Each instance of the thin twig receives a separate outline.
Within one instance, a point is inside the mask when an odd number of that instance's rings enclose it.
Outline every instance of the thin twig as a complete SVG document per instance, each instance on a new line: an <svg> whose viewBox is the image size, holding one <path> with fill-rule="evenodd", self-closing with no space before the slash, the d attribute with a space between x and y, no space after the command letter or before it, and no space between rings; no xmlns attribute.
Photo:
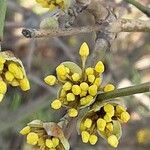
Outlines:
<svg viewBox="0 0 150 150"><path fill-rule="evenodd" d="M134 0L123 0L133 5L145 14L149 17L150 17L150 8L145 6L138 2Z"/></svg>
<svg viewBox="0 0 150 150"><path fill-rule="evenodd" d="M150 32L150 20L146 21L142 20L134 20L126 19L122 19L111 23L109 27L106 29L102 28L100 25L90 26L81 27L75 28L59 29L55 30L44 30L28 29L24 29L22 30L22 34L27 38L34 38L51 37L55 37L66 36L79 34L84 33L88 33L103 30L107 30L107 31L116 33L121 32Z"/></svg>

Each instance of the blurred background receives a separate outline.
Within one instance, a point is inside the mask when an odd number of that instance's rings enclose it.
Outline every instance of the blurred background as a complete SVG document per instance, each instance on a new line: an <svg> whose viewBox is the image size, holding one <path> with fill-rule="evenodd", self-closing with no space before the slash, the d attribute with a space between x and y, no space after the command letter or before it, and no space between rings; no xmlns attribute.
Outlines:
<svg viewBox="0 0 150 150"><path fill-rule="evenodd" d="M20 89L15 89L9 88L4 100L0 105L0 150L36 150L27 144L23 136L19 135L19 130L29 122L35 119L39 119L45 121L58 121L63 115L63 110L55 112L50 107L50 101L52 101L56 95L56 87L52 88L46 85L43 80L46 75L55 73L55 67L63 61L68 60L78 63L79 59L78 50L81 44L85 41L90 45L91 52L94 46L95 33L57 38L26 39L21 33L22 28L38 28L41 21L43 19L49 15L48 10L40 7L34 0L8 0L8 6L6 18L6 22L4 36L4 42L2 46L2 50L12 50L23 62L28 76L31 83L31 90L24 94ZM106 67L103 83L110 82L115 83L117 87L124 87L146 82L150 82L150 34L146 33L120 33L114 42L109 52L102 53L102 58ZM128 124L123 125L123 134L119 145L118 150L127 150L131 149L142 150L150 150L150 94L146 93L122 98L131 114L131 119ZM120 0L114 0L113 3L117 6L115 11L121 17L133 19L133 18L148 19L148 18L133 6L127 4ZM82 149L91 150L111 150L107 143L100 137L99 141L96 146L90 146L82 143L81 140L75 131L74 131L70 140L71 146L71 150L78 150ZM93 17L84 11L75 22L76 26L88 25L93 23ZM150 5L150 0L141 0L142 3L146 5Z"/></svg>

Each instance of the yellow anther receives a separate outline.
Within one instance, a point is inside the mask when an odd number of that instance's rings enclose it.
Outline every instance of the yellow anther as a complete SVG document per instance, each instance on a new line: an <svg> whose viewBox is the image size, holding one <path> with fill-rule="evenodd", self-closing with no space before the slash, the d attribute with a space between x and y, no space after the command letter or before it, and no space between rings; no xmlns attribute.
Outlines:
<svg viewBox="0 0 150 150"><path fill-rule="evenodd" d="M75 95L72 93L68 93L67 96L67 101L70 101L68 102L73 101L75 100Z"/></svg>
<svg viewBox="0 0 150 150"><path fill-rule="evenodd" d="M129 121L130 117L129 113L127 112L122 112L120 118L124 123L125 121L125 123Z"/></svg>
<svg viewBox="0 0 150 150"><path fill-rule="evenodd" d="M10 82L14 79L14 75L9 71L8 71L5 73L5 77L8 82Z"/></svg>
<svg viewBox="0 0 150 150"><path fill-rule="evenodd" d="M99 131L104 131L106 126L106 121L104 119L100 118L97 120L97 127Z"/></svg>
<svg viewBox="0 0 150 150"><path fill-rule="evenodd" d="M81 89L79 85L73 85L72 87L72 91L74 95L80 95L81 93Z"/></svg>
<svg viewBox="0 0 150 150"><path fill-rule="evenodd" d="M72 86L73 85L69 82L66 82L63 86L63 90L67 91L71 90Z"/></svg>
<svg viewBox="0 0 150 150"><path fill-rule="evenodd" d="M96 64L95 69L95 71L101 74L102 73L103 73L105 68L103 63L100 61Z"/></svg>
<svg viewBox="0 0 150 150"><path fill-rule="evenodd" d="M88 90L88 91L91 96L95 96L97 93L97 86L95 85L91 85Z"/></svg>
<svg viewBox="0 0 150 150"><path fill-rule="evenodd" d="M47 83L47 84L52 86L53 85L55 84L57 80L55 76L51 75L50 75L45 78L44 79L45 83Z"/></svg>
<svg viewBox="0 0 150 150"><path fill-rule="evenodd" d="M82 82L80 85L81 90L83 91L87 91L89 87L89 86L86 82Z"/></svg>
<svg viewBox="0 0 150 150"><path fill-rule="evenodd" d="M112 120L110 116L106 113L104 117L104 120L107 122L111 122Z"/></svg>
<svg viewBox="0 0 150 150"><path fill-rule="evenodd" d="M76 82L80 80L80 75L78 73L74 73L72 76L72 80Z"/></svg>
<svg viewBox="0 0 150 150"><path fill-rule="evenodd" d="M115 86L111 84L107 84L104 88L104 92L109 92L115 90Z"/></svg>
<svg viewBox="0 0 150 150"><path fill-rule="evenodd" d="M90 135L89 141L91 145L95 145L97 142L98 141L98 137L95 135Z"/></svg>
<svg viewBox="0 0 150 150"><path fill-rule="evenodd" d="M116 108L116 113L121 114L121 113L126 111L126 109L122 106L121 105L117 105Z"/></svg>
<svg viewBox="0 0 150 150"><path fill-rule="evenodd" d="M46 139L45 145L49 148L54 148L54 145L51 139Z"/></svg>
<svg viewBox="0 0 150 150"><path fill-rule="evenodd" d="M20 88L24 91L26 91L30 89L30 84L27 78L23 78L25 79L20 80Z"/></svg>
<svg viewBox="0 0 150 150"><path fill-rule="evenodd" d="M56 110L61 108L62 104L60 100L58 99L54 100L51 104L51 106L53 109L57 109Z"/></svg>
<svg viewBox="0 0 150 150"><path fill-rule="evenodd" d="M6 83L2 80L0 80L0 94L5 94L7 90L7 86Z"/></svg>
<svg viewBox="0 0 150 150"><path fill-rule="evenodd" d="M88 67L88 69L87 67L85 71L86 75L93 75L94 73L94 69L90 67Z"/></svg>
<svg viewBox="0 0 150 150"><path fill-rule="evenodd" d="M79 52L79 53L81 57L87 57L89 54L89 48L86 42L84 42L81 46Z"/></svg>
<svg viewBox="0 0 150 150"><path fill-rule="evenodd" d="M84 121L84 125L86 128L90 128L92 125L92 120L89 118L88 118Z"/></svg>
<svg viewBox="0 0 150 150"><path fill-rule="evenodd" d="M52 139L52 143L53 141L54 148L58 146L59 144L59 139L55 137L53 138Z"/></svg>
<svg viewBox="0 0 150 150"><path fill-rule="evenodd" d="M14 87L19 86L19 82L15 79L14 78L12 82L9 83Z"/></svg>
<svg viewBox="0 0 150 150"><path fill-rule="evenodd" d="M111 104L107 104L103 107L104 109L104 111L110 113L114 111L114 106Z"/></svg>
<svg viewBox="0 0 150 150"><path fill-rule="evenodd" d="M83 143L88 143L90 136L90 134L86 131L82 131L81 136Z"/></svg>
<svg viewBox="0 0 150 150"><path fill-rule="evenodd" d="M100 78L96 78L93 84L95 84L98 88L100 86L102 82L102 78L98 77Z"/></svg>
<svg viewBox="0 0 150 150"><path fill-rule="evenodd" d="M88 75L88 81L91 83L93 83L95 79L95 76L93 75Z"/></svg>
<svg viewBox="0 0 150 150"><path fill-rule="evenodd" d="M31 129L29 126L27 126L23 128L20 132L20 134L25 135L29 133L30 133Z"/></svg>
<svg viewBox="0 0 150 150"><path fill-rule="evenodd" d="M70 117L76 117L78 115L78 111L74 108L70 108L68 111L69 118Z"/></svg>
<svg viewBox="0 0 150 150"><path fill-rule="evenodd" d="M61 89L60 94L59 96L63 98L66 97L66 91L63 89Z"/></svg>
<svg viewBox="0 0 150 150"><path fill-rule="evenodd" d="M32 145L36 145L38 142L38 134L34 133L35 132L30 132L27 136L27 143Z"/></svg>
<svg viewBox="0 0 150 150"><path fill-rule="evenodd" d="M83 97L87 95L87 91L81 91L80 96L81 97Z"/></svg>
<svg viewBox="0 0 150 150"><path fill-rule="evenodd" d="M114 135L110 135L112 136L109 136L107 140L108 141L108 145L109 143L112 147L116 148L117 147L119 143L117 137Z"/></svg>
<svg viewBox="0 0 150 150"><path fill-rule="evenodd" d="M3 57L0 56L0 64L4 64L6 61Z"/></svg>
<svg viewBox="0 0 150 150"><path fill-rule="evenodd" d="M111 133L113 130L113 124L111 123L107 123L106 126L106 127Z"/></svg>
<svg viewBox="0 0 150 150"><path fill-rule="evenodd" d="M65 66L62 64L60 64L56 69L57 75L60 76L66 76L67 75L67 71Z"/></svg>
<svg viewBox="0 0 150 150"><path fill-rule="evenodd" d="M0 94L0 103L3 99L4 97L4 94Z"/></svg>

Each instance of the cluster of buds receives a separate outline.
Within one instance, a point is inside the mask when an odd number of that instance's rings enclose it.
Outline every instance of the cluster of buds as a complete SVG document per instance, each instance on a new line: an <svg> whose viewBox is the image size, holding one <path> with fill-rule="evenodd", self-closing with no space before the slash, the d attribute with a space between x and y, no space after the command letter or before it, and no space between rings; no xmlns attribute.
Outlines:
<svg viewBox="0 0 150 150"><path fill-rule="evenodd" d="M82 140L84 143L88 143L88 141L91 145L95 145L97 143L98 139L98 135L102 136L103 138L107 140L108 144L112 145L111 146L116 148L117 147L119 142L118 141L121 136L121 127L120 123L126 123L130 119L130 115L129 114L123 106L116 103L106 103L101 106L97 106L87 113L81 120L79 126L79 133L81 133Z"/></svg>
<svg viewBox="0 0 150 150"><path fill-rule="evenodd" d="M55 122L43 123L42 121L38 120L35 120L31 122L19 132L21 133L19 134L26 135L26 139L28 144L39 147L40 149L41 150L57 150L62 149L69 150L69 144L67 140L64 136L63 132L61 128L58 124L54 123Z"/></svg>
<svg viewBox="0 0 150 150"><path fill-rule="evenodd" d="M107 85L103 87L101 86L102 80L102 74L104 71L104 64L100 61L93 67L85 67L86 60L89 54L89 48L87 44L83 43L80 48L79 53L81 57L82 63L82 67L80 67L76 64L72 62L64 62L59 65L56 69L56 71L57 77L56 77L52 75L48 75L44 80L48 85L52 86L58 83L61 87L58 93L58 97L51 103L51 107L54 109L58 109L64 106L68 108L68 115L71 117L77 117L79 108L80 109L86 107L92 104L97 96L98 92L106 92L114 90L116 88L111 84L107 84Z"/></svg>
<svg viewBox="0 0 150 150"><path fill-rule="evenodd" d="M70 0L37 0L35 1L41 5L41 6L45 8L49 8L50 11L52 11L56 9L56 8L60 8L64 10L65 9L70 5Z"/></svg>
<svg viewBox="0 0 150 150"><path fill-rule="evenodd" d="M30 89L30 85L28 79L27 79L25 71L21 61L15 57L14 56L11 52L7 51L8 52L1 52L0 55L0 100L1 102L7 90L7 86L8 84L14 87L20 86L19 87L24 91L26 91Z"/></svg>

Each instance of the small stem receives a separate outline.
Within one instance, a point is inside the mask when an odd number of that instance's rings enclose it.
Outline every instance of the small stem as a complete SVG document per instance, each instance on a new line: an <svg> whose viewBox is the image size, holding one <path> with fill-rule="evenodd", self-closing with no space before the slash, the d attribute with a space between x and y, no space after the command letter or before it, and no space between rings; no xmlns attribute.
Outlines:
<svg viewBox="0 0 150 150"><path fill-rule="evenodd" d="M96 99L96 102L100 102L104 100L112 99L125 96L129 96L135 94L141 93L150 92L150 82L142 84L129 87L125 88L118 89L110 92L99 94Z"/></svg>
<svg viewBox="0 0 150 150"><path fill-rule="evenodd" d="M138 2L134 0L123 0L133 5L145 14L149 17L150 17L150 8L145 6Z"/></svg>
<svg viewBox="0 0 150 150"><path fill-rule="evenodd" d="M0 0L0 45L3 38L4 22L5 22L6 6L7 8L6 0ZM0 49L1 49L1 48L0 47Z"/></svg>

